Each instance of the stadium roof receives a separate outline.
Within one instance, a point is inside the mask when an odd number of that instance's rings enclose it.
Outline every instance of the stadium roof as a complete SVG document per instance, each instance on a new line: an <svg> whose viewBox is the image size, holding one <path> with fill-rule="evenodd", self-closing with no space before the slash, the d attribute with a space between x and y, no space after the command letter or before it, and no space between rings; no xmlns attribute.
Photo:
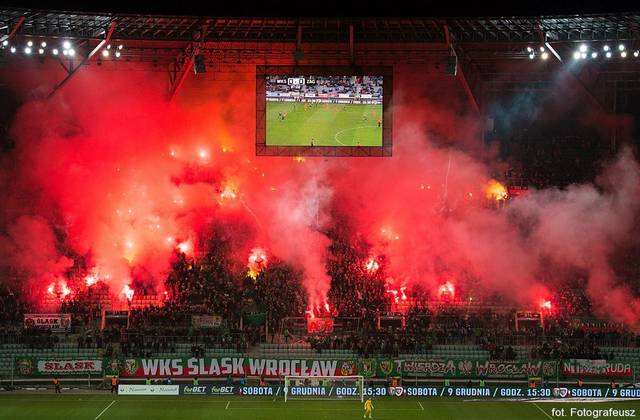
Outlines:
<svg viewBox="0 0 640 420"><path fill-rule="evenodd" d="M296 42L299 29L303 43L340 43L349 41L349 27L353 25L354 43L446 43L446 26L452 39L459 43L506 43L588 41L607 41L639 39L640 13L583 15L561 15L530 17L388 18L327 18L219 17L73 12L12 8L0 8L0 35L9 33L19 20L24 19L14 35L95 39L103 39L112 23L117 22L112 37L119 40L181 41L190 42L206 27L205 42Z"/></svg>

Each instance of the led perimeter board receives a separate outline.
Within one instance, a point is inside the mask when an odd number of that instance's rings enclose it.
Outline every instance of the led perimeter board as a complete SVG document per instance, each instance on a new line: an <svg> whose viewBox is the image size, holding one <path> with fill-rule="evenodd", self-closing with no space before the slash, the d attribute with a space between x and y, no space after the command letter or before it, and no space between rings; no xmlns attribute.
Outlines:
<svg viewBox="0 0 640 420"><path fill-rule="evenodd" d="M392 118L391 111L393 84L393 67L287 66L256 66L256 154L260 156L320 156L353 157L380 157L392 155Z"/></svg>

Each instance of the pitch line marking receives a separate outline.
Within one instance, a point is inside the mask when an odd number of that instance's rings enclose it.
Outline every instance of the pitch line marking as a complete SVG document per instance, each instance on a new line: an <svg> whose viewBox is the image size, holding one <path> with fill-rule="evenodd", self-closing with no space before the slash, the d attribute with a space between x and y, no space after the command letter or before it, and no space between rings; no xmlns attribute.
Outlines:
<svg viewBox="0 0 640 420"><path fill-rule="evenodd" d="M353 127L341 130L334 135L334 140L344 146L348 146L347 147L349 146L345 144L338 140L338 135L350 130L355 130L365 128L375 128L378 126L359 126L357 127ZM354 147L353 143L350 147Z"/></svg>
<svg viewBox="0 0 640 420"><path fill-rule="evenodd" d="M113 400L110 404L101 411L94 419L95 420L96 420L102 416L116 401L117 400Z"/></svg>
<svg viewBox="0 0 640 420"><path fill-rule="evenodd" d="M554 420L552 416L551 416L544 410L537 405L537 403L533 402L533 405L544 414L545 414L545 416L551 420Z"/></svg>
<svg viewBox="0 0 640 420"><path fill-rule="evenodd" d="M418 402L419 405L422 411L423 410L424 412L424 408L422 404L420 403L422 402Z"/></svg>
<svg viewBox="0 0 640 420"><path fill-rule="evenodd" d="M225 410L228 410L229 409L230 401L228 401L226 405Z"/></svg>

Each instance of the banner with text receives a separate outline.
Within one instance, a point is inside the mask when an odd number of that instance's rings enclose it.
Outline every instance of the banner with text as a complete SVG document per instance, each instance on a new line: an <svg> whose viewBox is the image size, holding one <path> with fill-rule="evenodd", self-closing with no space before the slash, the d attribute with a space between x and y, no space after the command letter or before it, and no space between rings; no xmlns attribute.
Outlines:
<svg viewBox="0 0 640 420"><path fill-rule="evenodd" d="M123 395L179 395L179 385L146 385L124 384L120 384L118 387L118 394Z"/></svg>
<svg viewBox="0 0 640 420"><path fill-rule="evenodd" d="M192 315L192 324L194 328L220 328L222 321L222 316L206 315Z"/></svg>
<svg viewBox="0 0 640 420"><path fill-rule="evenodd" d="M24 328L37 328L48 329L54 331L70 331L71 327L71 314L24 314Z"/></svg>
<svg viewBox="0 0 640 420"><path fill-rule="evenodd" d="M521 362L486 360L442 359L420 360L404 361L402 365L402 372L404 377L469 378L500 378L523 379L530 377L551 377L556 375L557 361L537 361Z"/></svg>
<svg viewBox="0 0 640 420"><path fill-rule="evenodd" d="M101 375L103 370L103 363L102 359L48 359L26 358L18 358L16 361L16 373L21 376L48 376L71 375L79 375L92 374Z"/></svg>
<svg viewBox="0 0 640 420"><path fill-rule="evenodd" d="M107 374L116 373L123 377L134 377L138 378L155 377L193 377L204 378L233 376L231 377L252 376L277 377L288 375L313 376L343 376L358 375L358 364L356 360L339 360L277 359L238 357L223 357L219 358L127 359L122 360L114 359L107 364Z"/></svg>
<svg viewBox="0 0 640 420"><path fill-rule="evenodd" d="M605 360L573 359L562 361L562 372L564 376L580 377L619 378L629 378L633 377L633 369L630 363L614 362L609 363Z"/></svg>

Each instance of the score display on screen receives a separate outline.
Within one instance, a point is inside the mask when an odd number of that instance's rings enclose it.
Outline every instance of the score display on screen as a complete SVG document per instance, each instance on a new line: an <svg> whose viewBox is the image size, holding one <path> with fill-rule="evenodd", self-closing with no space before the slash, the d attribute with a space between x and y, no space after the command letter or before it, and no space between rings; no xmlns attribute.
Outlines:
<svg viewBox="0 0 640 420"><path fill-rule="evenodd" d="M307 76L289 77L282 75L267 75L266 80L266 144L273 146L374 146L381 147L383 135L383 76Z"/></svg>
<svg viewBox="0 0 640 420"><path fill-rule="evenodd" d="M309 156L391 156L391 117L389 113L392 87L392 70L385 68L364 68L300 67L275 66L271 67L258 67L256 76L257 112L256 150L258 155Z"/></svg>

